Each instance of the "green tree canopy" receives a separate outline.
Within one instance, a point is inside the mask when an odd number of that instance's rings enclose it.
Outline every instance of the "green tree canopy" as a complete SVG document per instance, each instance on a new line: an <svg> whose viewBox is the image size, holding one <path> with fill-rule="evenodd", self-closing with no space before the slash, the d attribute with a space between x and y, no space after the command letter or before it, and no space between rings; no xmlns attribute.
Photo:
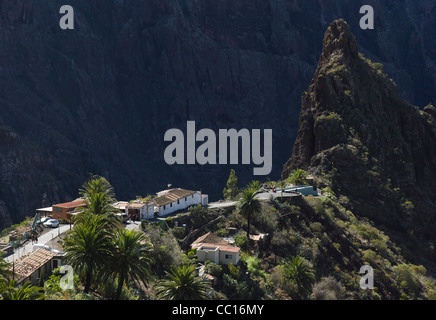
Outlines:
<svg viewBox="0 0 436 320"><path fill-rule="evenodd" d="M238 205L238 209L241 214L247 221L247 237L249 240L251 222L255 215L262 211L262 206L260 200L255 197L259 189L258 190L257 184L252 182L248 187L242 190L239 201Z"/></svg>
<svg viewBox="0 0 436 320"><path fill-rule="evenodd" d="M115 298L118 300L120 297L123 284L132 280L144 283L149 278L150 274L151 252L150 254L151 247L144 234L133 230L119 229L114 233L113 241L114 247L114 252L111 259L109 275L113 275L118 277L118 285Z"/></svg>
<svg viewBox="0 0 436 320"><path fill-rule="evenodd" d="M64 240L65 258L66 263L71 265L77 272L83 272L85 275L85 287L84 292L88 294L93 277L98 271L107 266L113 251L113 246L107 226L107 219L101 215L93 215L89 213L82 213L80 223L76 223L73 230Z"/></svg>
<svg viewBox="0 0 436 320"><path fill-rule="evenodd" d="M238 187L238 181L235 170L231 169L229 177L227 181L226 187L223 191L223 195L224 199L229 200L234 200L237 196L239 192Z"/></svg>
<svg viewBox="0 0 436 320"><path fill-rule="evenodd" d="M303 185L307 184L307 173L305 170L301 169L294 169L291 173L288 179L288 182L293 184L296 185Z"/></svg>
<svg viewBox="0 0 436 320"><path fill-rule="evenodd" d="M28 282L21 286L19 286L15 280L11 280L8 282L4 281L0 281L0 297L4 300L44 300L44 294L42 288L33 286Z"/></svg>
<svg viewBox="0 0 436 320"><path fill-rule="evenodd" d="M288 279L292 281L297 285L299 293L305 299L312 291L313 286L315 282L315 274L313 269L301 256L296 256L289 260L282 266Z"/></svg>
<svg viewBox="0 0 436 320"><path fill-rule="evenodd" d="M0 251L0 281L3 280L7 279L12 273L11 270L11 264L6 261L2 256L4 255L4 252Z"/></svg>
<svg viewBox="0 0 436 320"><path fill-rule="evenodd" d="M105 195L107 201L111 203L115 202L116 200L114 189L106 178L95 175L85 182L79 190L79 194L85 199L96 193L100 193Z"/></svg>
<svg viewBox="0 0 436 320"><path fill-rule="evenodd" d="M179 266L173 265L170 270L170 272L166 272L167 279L160 282L157 288L157 293L162 299L171 300L201 300L206 298L208 290L211 288L210 283L196 275L195 269L195 265L185 265Z"/></svg>

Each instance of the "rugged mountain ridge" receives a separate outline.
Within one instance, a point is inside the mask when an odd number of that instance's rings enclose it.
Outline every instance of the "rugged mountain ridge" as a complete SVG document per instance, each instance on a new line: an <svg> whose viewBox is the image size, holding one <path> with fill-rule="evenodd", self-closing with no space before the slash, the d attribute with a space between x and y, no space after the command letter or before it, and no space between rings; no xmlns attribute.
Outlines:
<svg viewBox="0 0 436 320"><path fill-rule="evenodd" d="M408 1L370 0L376 12L376 31L364 31L359 28L360 3L356 1L280 0L259 1L207 0L76 0L71 4L75 10L75 30L60 30L59 25L61 3L47 0L2 0L0 4L0 121L1 129L16 136L17 142L1 148L0 199L6 204L0 208L1 226L20 221L26 215L33 215L35 208L41 206L42 194L46 193L51 203L73 200L77 195L77 189L90 173L104 175L114 186L119 197L125 200L166 188L168 183L187 188L201 188L214 199L219 198L230 169L224 166L200 167L196 166L170 167L164 161L164 132L171 128L185 129L187 120L195 120L198 128L246 128L273 129L274 160L272 176L279 176L297 132L301 92L308 86L318 61L323 33L328 24L338 17L345 17L360 40L360 47L367 56L383 62L387 70L398 83L401 95L421 106L431 100L436 90L435 64L436 58L434 26L436 19L436 4L430 0ZM253 178L251 166L236 167L241 185Z"/></svg>
<svg viewBox="0 0 436 320"><path fill-rule="evenodd" d="M436 215L436 184L434 178L436 174L436 110L431 104L421 110L399 97L396 84L382 70L382 64L373 63L358 52L356 40L345 20L337 20L331 24L325 34L323 48L317 69L308 90L303 94L298 136L294 145L291 157L284 166L282 175L285 179L293 169L304 168L315 175L321 188L330 188L345 206L360 216L367 217L387 230L415 256L434 263L435 257L433 250Z"/></svg>

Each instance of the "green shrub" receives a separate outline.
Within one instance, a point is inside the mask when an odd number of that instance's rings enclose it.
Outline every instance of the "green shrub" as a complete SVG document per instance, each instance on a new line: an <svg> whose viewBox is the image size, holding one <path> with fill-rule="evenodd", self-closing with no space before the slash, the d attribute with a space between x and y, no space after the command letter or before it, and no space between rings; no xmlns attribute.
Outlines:
<svg viewBox="0 0 436 320"><path fill-rule="evenodd" d="M312 294L312 298L316 300L339 300L344 298L345 293L345 289L340 282L331 277L327 277L329 278L324 278L319 282L314 285Z"/></svg>
<svg viewBox="0 0 436 320"><path fill-rule="evenodd" d="M363 251L363 255L362 257L364 261L370 264L372 264L376 263L376 261L380 259L380 256L376 254L377 253L370 249Z"/></svg>
<svg viewBox="0 0 436 320"><path fill-rule="evenodd" d="M243 235L236 235L235 238L235 244L243 250L247 250L248 248L249 243L247 237Z"/></svg>
<svg viewBox="0 0 436 320"><path fill-rule="evenodd" d="M277 210L273 207L272 206L265 209L264 209L256 216L253 222L253 225L263 232L270 233L277 229L278 227L278 219Z"/></svg>
<svg viewBox="0 0 436 320"><path fill-rule="evenodd" d="M272 251L276 254L284 257L290 255L295 251L295 247L294 243L299 241L298 237L294 235L290 235L286 230L283 230L279 232L274 232L271 239L270 244Z"/></svg>
<svg viewBox="0 0 436 320"><path fill-rule="evenodd" d="M218 230L214 233L218 236L221 237L225 237L227 234L227 230L224 228L222 228Z"/></svg>
<svg viewBox="0 0 436 320"><path fill-rule="evenodd" d="M242 280L243 274L243 273L240 266L234 266L231 262L228 266L228 270L230 274L235 279L239 281L240 280Z"/></svg>
<svg viewBox="0 0 436 320"><path fill-rule="evenodd" d="M410 293L416 293L420 287L420 285L416 274L408 264L400 264L400 265L393 267L393 269L397 278L400 283L401 286Z"/></svg>
<svg viewBox="0 0 436 320"><path fill-rule="evenodd" d="M311 231L315 233L320 233L322 232L324 228L321 223L317 222L313 222L315 223L311 223L310 226Z"/></svg>
<svg viewBox="0 0 436 320"><path fill-rule="evenodd" d="M184 238L185 232L186 231L184 227L174 227L171 231L175 238L180 239Z"/></svg>
<svg viewBox="0 0 436 320"><path fill-rule="evenodd" d="M418 275L425 275L427 273L427 269L423 266L422 265L416 266L418 265L410 265L410 268Z"/></svg>
<svg viewBox="0 0 436 320"><path fill-rule="evenodd" d="M368 225L362 224L361 224L357 226L357 230L360 236L368 241L376 239L381 239L381 235L380 231L375 228Z"/></svg>
<svg viewBox="0 0 436 320"><path fill-rule="evenodd" d="M272 271L270 275L270 280L272 285L276 290L276 294L282 295L282 292L286 292L287 298L291 297L294 298L299 298L299 295L297 285L293 282L288 280L287 274L285 270L282 265L280 265L275 267Z"/></svg>
<svg viewBox="0 0 436 320"><path fill-rule="evenodd" d="M374 62L376 63L372 63L372 65L377 71L381 71L382 72L384 67L382 63Z"/></svg>
<svg viewBox="0 0 436 320"><path fill-rule="evenodd" d="M244 261L246 262L248 271L257 276L259 276L263 278L266 278L266 273L261 269L259 264L260 262L259 258L258 258L254 256L250 256Z"/></svg>
<svg viewBox="0 0 436 320"><path fill-rule="evenodd" d="M205 260L205 272L209 274L217 277L221 276L223 272L223 268L219 265L218 265L211 261L207 260L206 262Z"/></svg>
<svg viewBox="0 0 436 320"><path fill-rule="evenodd" d="M428 299L431 300L436 300L436 291L432 289L429 289L428 294Z"/></svg>
<svg viewBox="0 0 436 320"><path fill-rule="evenodd" d="M387 251L388 247L386 241L379 239L374 239L370 241L370 244L380 253L385 253Z"/></svg>
<svg viewBox="0 0 436 320"><path fill-rule="evenodd" d="M401 206L407 211L413 210L414 209L414 205L411 201L404 198L402 198L401 201Z"/></svg>
<svg viewBox="0 0 436 320"><path fill-rule="evenodd" d="M196 254L197 249L195 248L191 249L187 254L188 258L192 258L196 257L197 252ZM205 261L207 262L210 260Z"/></svg>
<svg viewBox="0 0 436 320"><path fill-rule="evenodd" d="M240 282L232 277L231 275L227 274L223 274L223 289L227 294L229 299L241 299L246 300L251 298L251 297L248 285L243 281Z"/></svg>

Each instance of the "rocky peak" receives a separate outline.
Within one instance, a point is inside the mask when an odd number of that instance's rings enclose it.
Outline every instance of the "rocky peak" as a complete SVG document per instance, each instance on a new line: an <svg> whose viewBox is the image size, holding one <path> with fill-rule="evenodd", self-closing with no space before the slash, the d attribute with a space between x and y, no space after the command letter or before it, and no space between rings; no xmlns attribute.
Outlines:
<svg viewBox="0 0 436 320"><path fill-rule="evenodd" d="M358 52L355 39L345 21L339 20L332 23L325 34L323 51L318 66L308 90L303 94L298 135L293 148L291 157L284 167L282 174L283 178L287 178L292 170L301 168L313 173L321 187L329 187L335 194L346 198L350 209L358 215L368 217L377 223L404 236L404 232L412 234L420 241L433 241L435 237L433 232L436 219L436 205L433 200L436 195L436 183L432 177L436 177L436 151L434 147L436 140L436 123L433 116L435 108L430 105L422 111L400 98L393 82L383 71L383 65L370 61Z"/></svg>
<svg viewBox="0 0 436 320"><path fill-rule="evenodd" d="M340 19L334 21L328 28L325 34L323 42L323 50L320 61L321 62L330 60L332 55L337 55L343 58L344 62L350 63L354 61L358 58L358 52L356 40L353 34L351 32L349 26L344 20Z"/></svg>

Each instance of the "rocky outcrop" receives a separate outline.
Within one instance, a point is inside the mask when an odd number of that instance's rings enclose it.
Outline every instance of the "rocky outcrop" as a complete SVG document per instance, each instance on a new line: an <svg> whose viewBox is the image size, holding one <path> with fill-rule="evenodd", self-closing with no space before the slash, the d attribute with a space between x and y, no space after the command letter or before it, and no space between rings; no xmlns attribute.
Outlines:
<svg viewBox="0 0 436 320"><path fill-rule="evenodd" d="M436 183L434 179L436 175L436 127L435 108L429 104L423 111L399 97L396 84L383 72L381 64L373 63L358 52L355 38L346 22L338 19L330 25L326 32L319 64L308 90L303 94L300 118L300 127L291 157L284 167L282 175L285 179L293 169L302 168L314 173L321 187L330 187L338 198L346 199L346 205L355 213L363 217L368 217L401 239L401 243L411 245L415 241L414 253L435 260L430 244L435 240L434 229L436 222Z"/></svg>

